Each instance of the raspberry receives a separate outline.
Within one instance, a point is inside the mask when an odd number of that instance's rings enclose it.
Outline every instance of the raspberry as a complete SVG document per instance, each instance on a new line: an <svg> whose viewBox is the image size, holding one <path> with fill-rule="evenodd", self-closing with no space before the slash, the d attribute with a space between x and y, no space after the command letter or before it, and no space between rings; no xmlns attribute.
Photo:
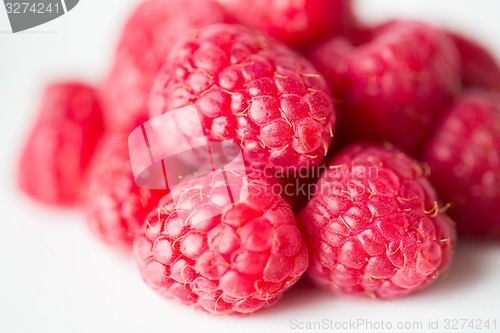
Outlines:
<svg viewBox="0 0 500 333"><path fill-rule="evenodd" d="M306 269L308 264L307 249L302 240L290 207L282 198L272 192L268 183L243 177L240 173L221 170L183 186L182 195L176 203L167 195L147 218L146 224L134 243L134 251L142 276L148 285L162 295L214 314L233 314L250 313L276 302L284 292L297 281ZM227 192L229 186L235 203L230 202L223 194Z"/></svg>
<svg viewBox="0 0 500 333"><path fill-rule="evenodd" d="M302 47L318 41L325 37L340 34L346 31L350 24L352 17L350 0L304 0L300 1L290 0L238 0L236 1L230 1L226 3L230 11L244 24L250 27L265 31L274 37L284 42L298 47Z"/></svg>
<svg viewBox="0 0 500 333"><path fill-rule="evenodd" d="M190 30L203 27L210 24L221 22L231 22L230 17L226 14L221 6L213 1L179 0L150 0L141 2L127 22L119 42L114 65L103 85L102 90L103 97L106 107L105 119L107 127L127 131L132 130L137 123L147 119L147 110L148 98L154 79L164 62L171 46L180 34Z"/></svg>
<svg viewBox="0 0 500 333"><path fill-rule="evenodd" d="M500 66L495 58L490 54L488 50L474 41L464 36L453 33L449 33L449 35L453 40L461 57L463 84L467 87L475 87L490 88L500 90Z"/></svg>
<svg viewBox="0 0 500 333"><path fill-rule="evenodd" d="M367 145L354 145L343 151L329 163L325 173L318 182L319 192L300 214L299 223L309 249L310 259L309 275L319 285L338 293L352 295L365 295L381 298L393 298L402 296L427 286L447 268L451 260L455 243L455 229L451 220L439 208L435 193L425 175L425 171L415 160L398 151Z"/></svg>
<svg viewBox="0 0 500 333"><path fill-rule="evenodd" d="M23 150L19 163L18 182L21 189L30 196L45 203L59 205L71 205L75 203L78 193L83 173L89 161L103 130L101 107L94 88L84 83L76 82L58 82L48 86L45 91L37 119Z"/></svg>
<svg viewBox="0 0 500 333"><path fill-rule="evenodd" d="M144 222L146 216L158 203L167 191L143 189L136 185L131 168L126 135L117 132L106 135L101 141L89 166L84 182L80 203L88 225L93 233L106 243L121 251L130 251L135 236L139 228Z"/></svg>
<svg viewBox="0 0 500 333"><path fill-rule="evenodd" d="M335 97L339 100L340 136L346 142L365 140L388 141L410 153L417 155L431 131L435 120L441 111L451 100L460 87L459 66L459 56L453 43L444 33L422 23L395 21L374 29L372 40L360 46L355 46L345 39L335 38L327 41L311 51L310 59L325 76L331 86Z"/></svg>
<svg viewBox="0 0 500 333"><path fill-rule="evenodd" d="M152 93L150 114L151 118L189 104L195 104L199 112L205 133L210 142L230 141L240 145L246 162L269 166L283 166L298 167L319 164L325 156L332 137L335 120L333 105L329 90L322 76L302 57L285 46L263 35L240 26L219 24L211 26L180 38L177 44L172 48L168 61L156 79ZM187 122L179 125L179 131L188 135L195 130ZM173 145L177 140L171 139Z"/></svg>
<svg viewBox="0 0 500 333"><path fill-rule="evenodd" d="M500 237L500 218L497 210L500 205L500 94L481 91L470 91L461 97L443 116L435 131L433 138L428 142L425 155L425 160L430 166L432 171L431 179L442 198L449 201L453 204L449 214L456 220L459 233L470 236Z"/></svg>

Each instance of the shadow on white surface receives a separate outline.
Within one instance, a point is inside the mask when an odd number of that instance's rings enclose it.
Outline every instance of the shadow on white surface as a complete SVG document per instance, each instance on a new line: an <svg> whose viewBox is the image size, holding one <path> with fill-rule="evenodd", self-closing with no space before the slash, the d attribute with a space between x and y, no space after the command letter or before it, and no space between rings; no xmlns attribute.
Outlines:
<svg viewBox="0 0 500 333"><path fill-rule="evenodd" d="M303 312L332 308L339 309L344 305L348 308L353 305L378 306L383 304L396 307L419 303L428 304L430 308L436 299L444 300L452 298L467 299L466 294L477 295L484 298L488 298L487 288L481 296L482 288L491 285L491 279L499 274L500 243L466 240L459 242L452 265L437 281L428 287L416 293L400 299L390 300L374 300L366 298L360 298L340 296L319 288L312 283L307 276L303 277L295 286L290 289L276 305L257 314L254 316L272 316L276 314ZM496 290L491 291L499 294Z"/></svg>
<svg viewBox="0 0 500 333"><path fill-rule="evenodd" d="M480 284L484 281L487 281L489 276L497 270L498 263L493 264L494 257L500 257L500 244L493 241L485 242L481 242L477 240L459 240L454 258L450 268L436 283L426 290L422 292L422 297L428 292L445 295L449 293L455 293L469 289Z"/></svg>

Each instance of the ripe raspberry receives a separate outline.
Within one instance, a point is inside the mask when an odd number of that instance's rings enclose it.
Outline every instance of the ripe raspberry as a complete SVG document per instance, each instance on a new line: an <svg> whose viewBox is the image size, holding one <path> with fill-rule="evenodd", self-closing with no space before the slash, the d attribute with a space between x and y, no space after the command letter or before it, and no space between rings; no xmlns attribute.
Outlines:
<svg viewBox="0 0 500 333"><path fill-rule="evenodd" d="M460 98L443 116L435 131L433 138L428 142L425 155L425 160L430 166L432 171L431 178L439 193L443 199L448 200L453 204L450 214L457 222L457 229L464 235L469 235L500 238L500 217L497 210L500 205L500 94L481 91L470 91Z"/></svg>
<svg viewBox="0 0 500 333"><path fill-rule="evenodd" d="M73 205L77 197L83 173L92 155L103 129L101 109L94 88L86 84L78 82L60 82L49 85L45 91L37 119L21 155L19 163L18 183L21 189L29 195L36 199L49 204L66 205Z"/></svg>
<svg viewBox="0 0 500 333"><path fill-rule="evenodd" d="M496 59L491 55L487 49L467 37L452 33L448 34L453 40L461 57L462 71L462 76L463 84L467 87L475 87L490 88L500 90L500 66Z"/></svg>
<svg viewBox="0 0 500 333"><path fill-rule="evenodd" d="M215 23L232 21L219 4L209 0L200 1L192 0L149 0L141 2L127 22L119 42L114 65L102 87L103 100L106 106L105 121L107 127L127 131L132 130L136 124L147 119L147 113L148 97L155 77L163 64L170 48L180 34Z"/></svg>
<svg viewBox="0 0 500 333"><path fill-rule="evenodd" d="M459 66L459 57L456 49L451 40L443 33L420 22L400 22L396 21L384 25L374 30L372 40L360 46L355 46L345 39L337 38L325 42L312 51L310 59L325 76L332 88L334 95L339 101L339 115L342 126L339 126L340 136L344 141L351 142L358 140L388 141L406 151L415 154L419 153L426 139L430 133L435 120L441 111L451 100L460 87Z"/></svg>
<svg viewBox="0 0 500 333"><path fill-rule="evenodd" d="M131 168L127 143L127 136L117 132L104 137L98 147L90 165L83 184L83 192L81 200L81 205L88 224L93 233L105 242L118 249L127 251L131 249L133 240L137 231L144 222L146 215L157 205L159 201L167 192L147 190L139 187L135 183Z"/></svg>
<svg viewBox="0 0 500 333"><path fill-rule="evenodd" d="M274 37L288 44L299 47L316 42L327 36L336 35L343 33L348 29L352 18L351 5L351 0L304 0L300 1L292 0L234 0L223 2L236 17L242 23L250 27L265 31Z"/></svg>
<svg viewBox="0 0 500 333"><path fill-rule="evenodd" d="M187 184L177 203L173 203L169 195L160 202L158 208L152 211L134 245L134 252L142 275L147 284L162 295L214 314L229 314L250 313L276 302L284 292L296 282L308 267L307 248L302 240L290 207L282 198L272 192L268 183L243 177L239 174L225 170L225 174L221 171ZM231 203L227 196L228 183L236 203Z"/></svg>
<svg viewBox="0 0 500 333"><path fill-rule="evenodd" d="M452 222L439 208L435 192L425 176L425 172L417 162L403 153L374 146L354 145L342 152L328 164L328 168L318 183L319 192L300 214L299 223L309 249L310 259L309 275L318 284L335 292L351 295L367 295L372 297L389 298L399 297L427 286L447 268L451 260L455 243L455 229Z"/></svg>
<svg viewBox="0 0 500 333"><path fill-rule="evenodd" d="M219 24L208 27L195 34L182 36L172 49L168 60L156 80L152 92L150 118L189 104L195 104L199 112L206 136L210 142L230 141L240 145L246 162L263 165L299 167L319 164L326 154L333 132L335 117L331 96L323 77L302 57L285 46L263 35L240 26ZM178 124L180 134L196 131L187 124Z"/></svg>

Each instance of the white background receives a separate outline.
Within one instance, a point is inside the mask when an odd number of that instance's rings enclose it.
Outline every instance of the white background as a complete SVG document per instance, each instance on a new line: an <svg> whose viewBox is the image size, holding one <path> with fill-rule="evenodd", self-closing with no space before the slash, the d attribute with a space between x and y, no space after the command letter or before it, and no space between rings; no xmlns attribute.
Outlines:
<svg viewBox="0 0 500 333"><path fill-rule="evenodd" d="M335 297L303 283L291 291L275 307L244 318L209 316L186 307L160 299L143 284L132 262L127 258L111 251L91 236L78 213L45 208L29 201L15 188L14 175L20 146L32 121L43 85L48 79L78 77L96 82L108 67L118 31L127 13L135 1L81 0L75 9L57 20L23 33L11 34L5 9L0 3L0 332L282 332L292 331L291 320L316 321L324 319L346 321L366 318L372 321L422 321L425 333L429 319L439 319L442 326L445 318L497 319L497 332L500 332L500 244L461 243L449 275L422 293L396 301L375 301ZM469 1L445 0L406 1L396 0L360 0L357 4L360 15L371 22L379 22L392 17L418 18L468 33L485 43L500 59L500 19L500 0Z"/></svg>

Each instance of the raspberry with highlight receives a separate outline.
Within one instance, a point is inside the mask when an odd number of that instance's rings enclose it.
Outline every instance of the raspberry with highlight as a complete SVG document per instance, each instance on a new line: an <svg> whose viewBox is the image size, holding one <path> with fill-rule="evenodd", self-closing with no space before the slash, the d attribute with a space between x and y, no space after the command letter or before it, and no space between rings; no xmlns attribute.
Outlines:
<svg viewBox="0 0 500 333"><path fill-rule="evenodd" d="M498 212L500 205L500 93L477 91L468 92L458 99L455 104L446 111L436 129L434 135L427 144L425 160L431 167L431 180L444 200L447 200L453 204L449 213L457 222L457 228L460 235L500 238L500 216Z"/></svg>
<svg viewBox="0 0 500 333"><path fill-rule="evenodd" d="M345 32L350 27L352 19L351 4L351 0L303 0L299 1L293 0L234 0L222 2L230 10L241 23L253 28L264 31L276 38L288 44L298 47L303 47L319 41L328 36L339 35Z"/></svg>
<svg viewBox="0 0 500 333"><path fill-rule="evenodd" d="M80 203L88 225L93 233L106 243L122 251L131 251L133 240L138 230L144 223L146 215L157 205L159 201L167 192L159 190L147 190L136 185L133 175L130 162L127 141L127 136L119 133L113 133L104 137L98 146L87 172L84 182Z"/></svg>
<svg viewBox="0 0 500 333"><path fill-rule="evenodd" d="M339 102L339 137L347 143L363 140L387 141L412 154L418 155L431 132L436 118L458 92L461 85L459 55L451 39L444 33L423 23L415 22L394 21L383 25L366 34L372 38L361 45L354 45L345 38L336 38L328 40L311 51L310 58L313 63L325 76L331 85L334 96Z"/></svg>
<svg viewBox="0 0 500 333"><path fill-rule="evenodd" d="M354 145L343 151L328 164L328 169L318 182L319 191L300 214L299 225L309 249L310 260L309 275L314 282L336 293L351 295L362 295L377 298L396 298L426 287L447 269L452 258L456 236L454 224L443 211L436 198L436 194L425 175L426 171L416 161L399 151L368 145Z"/></svg>
<svg viewBox="0 0 500 333"><path fill-rule="evenodd" d="M232 20L218 3L210 0L147 0L140 3L128 20L123 31L116 51L114 64L101 89L106 108L105 119L107 128L128 131L132 130L137 123L147 120L148 110L148 97L155 77L165 61L170 48L180 35L188 31L206 26L210 24L222 22L232 22Z"/></svg>
<svg viewBox="0 0 500 333"><path fill-rule="evenodd" d="M310 63L286 46L259 33L240 26L217 24L184 36L172 47L169 59L156 79L152 92L150 114L151 118L186 105L195 104L199 111L206 137L213 142L229 141L240 145L246 162L264 165L296 167L318 165L323 159L332 140L336 120L332 100L326 82ZM195 130L186 126L178 130L189 136L189 132Z"/></svg>
<svg viewBox="0 0 500 333"><path fill-rule="evenodd" d="M307 248L302 240L290 207L281 197L273 193L268 183L258 180L251 180L227 169L224 176L221 170L184 186L182 195L175 204L170 196L166 196L149 216L134 244L134 253L143 278L149 286L163 296L214 314L239 314L250 313L270 305L279 300L284 291L291 287L306 270L308 263ZM233 194L237 193L240 200L234 203L224 194L229 185Z"/></svg>
<svg viewBox="0 0 500 333"><path fill-rule="evenodd" d="M45 203L65 206L75 204L79 191L84 172L103 131L102 110L96 91L92 86L81 82L71 81L54 83L48 86L44 93L42 103L34 126L25 145L20 158L18 170L18 184L23 191L32 197Z"/></svg>

